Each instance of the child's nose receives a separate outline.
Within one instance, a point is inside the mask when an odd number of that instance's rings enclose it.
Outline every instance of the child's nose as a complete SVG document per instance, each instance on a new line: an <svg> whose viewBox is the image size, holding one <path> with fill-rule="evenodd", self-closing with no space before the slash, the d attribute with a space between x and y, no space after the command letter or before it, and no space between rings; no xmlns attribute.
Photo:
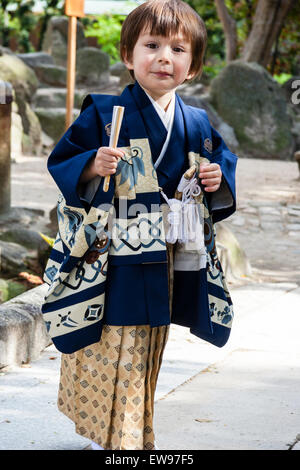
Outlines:
<svg viewBox="0 0 300 470"><path fill-rule="evenodd" d="M159 62L170 62L170 51L168 47L165 47L160 49L158 58Z"/></svg>

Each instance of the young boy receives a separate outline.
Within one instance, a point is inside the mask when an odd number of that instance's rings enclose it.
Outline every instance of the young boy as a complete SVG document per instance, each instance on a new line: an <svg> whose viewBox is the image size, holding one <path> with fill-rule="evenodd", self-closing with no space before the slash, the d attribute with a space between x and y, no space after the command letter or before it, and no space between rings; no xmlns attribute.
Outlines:
<svg viewBox="0 0 300 470"><path fill-rule="evenodd" d="M219 135L211 126L204 111L185 105L175 92L178 86L200 74L206 45L206 31L203 21L187 4L179 0L151 0L142 4L128 15L122 27L120 50L122 59L136 82L126 87L121 96L88 95L83 103L81 114L58 143L49 158L48 168L62 193L71 214L86 214L108 202L114 205L113 229L118 228L119 236L111 239L108 251L107 276L99 253L89 271L80 265L74 279L89 283L88 272L97 276L101 268L100 287L97 304L102 303L104 314L102 321L90 322L89 335L76 333L76 344L69 355L63 347L60 385L58 403L59 409L75 422L77 432L93 441L92 448L117 449L154 449L153 417L155 388L169 331L170 322L189 327L192 333L221 347L228 339L232 317L232 306L215 248L213 222L220 221L235 211L235 189L234 176L237 157L229 151ZM205 250L186 252L166 243L164 222L160 205L165 202L160 191L168 198L173 198L182 176L191 166L199 176L203 192L197 199L204 217ZM117 150L108 146L112 109L115 104L124 106L125 110ZM72 267L72 248L64 241L64 257ZM60 324L60 346L68 343L70 335L62 333L64 327ZM103 192L103 177L110 175L111 179L108 193ZM76 244L76 235L81 222L72 231L72 244ZM86 298L82 301L82 315L90 300Z"/></svg>

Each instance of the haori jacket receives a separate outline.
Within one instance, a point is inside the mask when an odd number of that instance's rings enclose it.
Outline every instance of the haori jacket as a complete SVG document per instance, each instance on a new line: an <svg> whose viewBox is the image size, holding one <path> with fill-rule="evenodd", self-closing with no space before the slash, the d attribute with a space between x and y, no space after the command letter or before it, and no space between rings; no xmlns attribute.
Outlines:
<svg viewBox="0 0 300 470"><path fill-rule="evenodd" d="M105 300L107 266L124 266L167 262L167 250L160 187L169 198L173 197L182 174L194 164L198 175L200 162L215 162L219 164L223 174L220 189L214 193L202 193L197 199L204 218L204 230L207 261L205 267L200 269L195 260L199 254L193 253L193 262L173 272L174 294L171 322L190 328L191 333L218 346L225 344L229 336L233 315L232 304L216 249L214 224L230 216L236 209L235 174L237 158L228 148L218 132L212 128L206 113L203 109L186 105L176 93L174 122L167 150L158 167L154 166L166 138L167 132L146 94L137 82L126 87L120 96L90 94L84 100L80 115L60 140L49 157L48 168L61 193L58 206L59 231L45 270L44 279L50 286L42 309L47 327L57 347L64 352L70 352L95 342L100 338ZM119 161L116 174L111 178L108 192L103 192L103 177L92 199L88 203L82 196L82 186L79 181L85 167L95 156L99 147L108 146L114 104L125 108L118 144L126 155ZM86 264L86 254L94 248L96 233L107 235L99 258L92 264ZM126 319L122 318L119 324L125 324ZM136 317L136 324L140 324L140 319Z"/></svg>

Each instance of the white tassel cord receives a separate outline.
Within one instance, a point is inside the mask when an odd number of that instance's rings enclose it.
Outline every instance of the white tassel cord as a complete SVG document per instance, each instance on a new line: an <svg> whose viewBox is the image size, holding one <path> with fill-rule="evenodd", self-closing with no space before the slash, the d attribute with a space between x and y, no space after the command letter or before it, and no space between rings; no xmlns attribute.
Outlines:
<svg viewBox="0 0 300 470"><path fill-rule="evenodd" d="M174 198L169 200L163 191L161 191L164 198L170 207L170 211L168 215L168 221L170 225L166 238L167 242L174 244L177 240L181 243L185 243L199 241L202 247L204 242L203 237L203 228L201 224L198 208L193 198L197 196L201 193L201 189L197 182L195 175L191 180L186 180L183 175L178 186L178 191L182 192L182 201Z"/></svg>
<svg viewBox="0 0 300 470"><path fill-rule="evenodd" d="M162 192L163 195L167 201L169 205L170 209L168 216L168 221L170 225L168 233L166 236L166 240L170 243L174 244L177 240L182 238L182 204L180 200L174 199L166 199L166 195Z"/></svg>

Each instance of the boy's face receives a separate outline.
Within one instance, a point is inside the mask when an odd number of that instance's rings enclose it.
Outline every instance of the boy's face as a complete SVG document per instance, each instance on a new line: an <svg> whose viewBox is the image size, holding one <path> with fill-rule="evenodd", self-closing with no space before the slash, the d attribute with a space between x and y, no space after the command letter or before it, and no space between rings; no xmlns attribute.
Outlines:
<svg viewBox="0 0 300 470"><path fill-rule="evenodd" d="M125 60L124 62L128 69L134 71L135 78L144 89L155 99L157 99L173 91L187 79L193 78L193 74L189 73L190 66L192 61L191 44L181 35L170 37L151 35L148 31L144 31L140 35L136 43L130 60Z"/></svg>

